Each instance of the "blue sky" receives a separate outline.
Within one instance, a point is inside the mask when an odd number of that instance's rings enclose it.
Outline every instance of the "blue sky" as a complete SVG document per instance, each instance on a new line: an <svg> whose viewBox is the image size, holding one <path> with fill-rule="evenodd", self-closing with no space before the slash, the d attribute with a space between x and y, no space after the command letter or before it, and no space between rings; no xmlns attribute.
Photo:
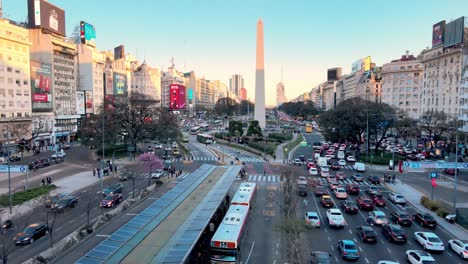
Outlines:
<svg viewBox="0 0 468 264"><path fill-rule="evenodd" d="M379 65L400 57L406 50L415 55L431 44L432 25L442 20L449 21L468 14L468 0L435 1L431 0L391 0L373 0L351 1L345 0L309 1L240 0L236 1L206 0L193 1L185 0L172 1L146 0L135 1L121 0L49 0L66 11L67 36L71 34L75 26L83 19L96 27L97 48L105 51L123 43L127 51L137 56L142 61L145 57L150 66L167 68L172 55L179 70L195 70L198 75L211 79L219 79L228 84L229 76L238 72L244 76L249 97L253 98L254 92L256 23L259 17L263 18L265 31L265 67L267 104L275 103L275 86L281 79L280 69L283 65L283 78L288 99L298 96L326 79L326 69L333 67L342 67L344 73L349 73L352 62L367 56L372 56L372 60ZM4 17L18 21L25 21L27 16L27 0L3 0Z"/></svg>

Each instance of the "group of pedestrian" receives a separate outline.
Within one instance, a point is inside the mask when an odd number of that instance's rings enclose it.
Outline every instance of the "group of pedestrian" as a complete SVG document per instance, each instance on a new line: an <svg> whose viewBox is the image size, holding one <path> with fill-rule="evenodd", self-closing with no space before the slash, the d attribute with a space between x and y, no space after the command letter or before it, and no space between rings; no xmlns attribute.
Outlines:
<svg viewBox="0 0 468 264"><path fill-rule="evenodd" d="M112 172L117 173L117 166L115 165L109 164L109 167L102 170L102 174L105 175L109 175L109 172ZM99 179L101 176L101 169L99 168L93 168L93 176L95 176L97 175Z"/></svg>
<svg viewBox="0 0 468 264"><path fill-rule="evenodd" d="M171 177L174 177L175 175L176 178L180 176L181 176L183 171L182 170L178 170L178 172L175 167L174 168L173 166L169 168L168 171L170 173Z"/></svg>
<svg viewBox="0 0 468 264"><path fill-rule="evenodd" d="M52 183L51 177L47 176L49 177L44 178L46 179L43 178L41 182L41 184L43 187L46 183L47 181L47 185L51 185Z"/></svg>
<svg viewBox="0 0 468 264"><path fill-rule="evenodd" d="M384 177L384 182L391 183L395 183L395 176L396 178L395 174L391 175L389 174L385 174Z"/></svg>
<svg viewBox="0 0 468 264"><path fill-rule="evenodd" d="M246 172L244 168L242 168L239 173L241 177L241 179L244 179L246 175Z"/></svg>

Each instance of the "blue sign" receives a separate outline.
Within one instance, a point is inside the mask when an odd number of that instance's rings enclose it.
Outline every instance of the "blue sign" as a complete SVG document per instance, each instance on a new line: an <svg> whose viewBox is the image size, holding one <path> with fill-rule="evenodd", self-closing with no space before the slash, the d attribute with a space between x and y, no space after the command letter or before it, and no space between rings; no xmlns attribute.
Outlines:
<svg viewBox="0 0 468 264"><path fill-rule="evenodd" d="M12 173L25 173L27 170L27 166L23 165L0 165L0 173L8 173L8 167L10 167L9 170Z"/></svg>
<svg viewBox="0 0 468 264"><path fill-rule="evenodd" d="M193 98L193 89L191 88L189 88L188 93L187 99L190 100L194 99Z"/></svg>
<svg viewBox="0 0 468 264"><path fill-rule="evenodd" d="M431 172L430 175L431 178L437 178L438 177L438 173L436 172Z"/></svg>
<svg viewBox="0 0 468 264"><path fill-rule="evenodd" d="M402 164L404 168L419 169L456 169L454 168L463 169L467 169L468 167L468 163L454 162L410 162L406 161Z"/></svg>

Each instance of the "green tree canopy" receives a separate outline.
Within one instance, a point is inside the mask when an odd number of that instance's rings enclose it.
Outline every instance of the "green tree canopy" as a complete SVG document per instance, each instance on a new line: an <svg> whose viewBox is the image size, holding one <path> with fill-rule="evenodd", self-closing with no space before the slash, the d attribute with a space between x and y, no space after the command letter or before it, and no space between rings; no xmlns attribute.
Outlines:
<svg viewBox="0 0 468 264"><path fill-rule="evenodd" d="M215 105L214 110L216 114L224 116L225 115L231 116L237 113L239 108L239 104L233 99L228 97L218 99Z"/></svg>
<svg viewBox="0 0 468 264"><path fill-rule="evenodd" d="M291 116L297 117L301 117L305 120L308 116L320 114L318 113L320 112L312 101L306 101L304 102L290 102L284 103L278 107L278 110L282 111Z"/></svg>

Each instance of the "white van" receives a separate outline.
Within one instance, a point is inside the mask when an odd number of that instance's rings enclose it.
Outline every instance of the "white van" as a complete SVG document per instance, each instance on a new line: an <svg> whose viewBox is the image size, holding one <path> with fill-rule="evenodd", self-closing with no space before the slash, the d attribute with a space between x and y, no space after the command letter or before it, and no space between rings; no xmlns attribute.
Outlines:
<svg viewBox="0 0 468 264"><path fill-rule="evenodd" d="M345 158L345 154L344 151L338 151L337 155L337 159L340 159L338 160L343 159Z"/></svg>
<svg viewBox="0 0 468 264"><path fill-rule="evenodd" d="M363 163L357 162L353 165L353 169L358 172L365 172L365 164Z"/></svg>

